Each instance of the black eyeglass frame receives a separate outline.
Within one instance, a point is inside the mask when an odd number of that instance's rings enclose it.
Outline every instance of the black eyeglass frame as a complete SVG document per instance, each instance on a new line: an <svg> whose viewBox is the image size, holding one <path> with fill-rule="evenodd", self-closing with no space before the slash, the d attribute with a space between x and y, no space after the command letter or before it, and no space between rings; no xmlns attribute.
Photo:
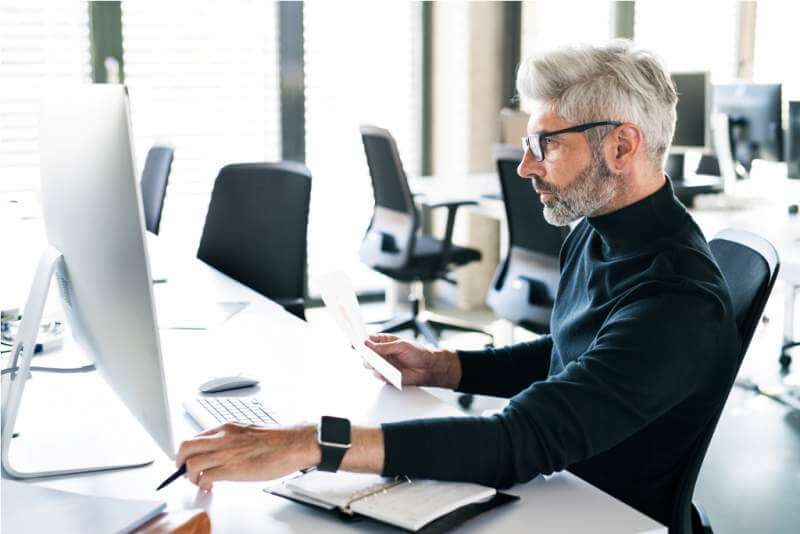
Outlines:
<svg viewBox="0 0 800 534"><path fill-rule="evenodd" d="M545 156L545 150L541 143L543 139L560 134L576 132L582 132L596 127L605 126L613 126L618 127L624 123L617 121L598 121L579 125L555 131L543 131L538 133L525 136L521 138L523 151L530 150L532 155L536 161L543 161Z"/></svg>

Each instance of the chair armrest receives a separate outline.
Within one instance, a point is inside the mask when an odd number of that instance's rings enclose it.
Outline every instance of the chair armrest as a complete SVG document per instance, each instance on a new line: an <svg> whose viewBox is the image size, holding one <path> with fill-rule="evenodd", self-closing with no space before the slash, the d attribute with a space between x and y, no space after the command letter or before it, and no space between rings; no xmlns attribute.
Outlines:
<svg viewBox="0 0 800 534"><path fill-rule="evenodd" d="M444 271L450 259L452 248L452 237L456 213L460 206L478 205L478 201L471 199L451 199L449 200L444 200L427 204L430 209L435 209L441 207L446 207L448 211L445 233L442 243L442 254L439 269Z"/></svg>
<svg viewBox="0 0 800 534"><path fill-rule="evenodd" d="M302 298L278 298L273 301L282 306L285 310L303 320L306 321L305 312L305 300Z"/></svg>
<svg viewBox="0 0 800 534"><path fill-rule="evenodd" d="M446 200L437 200L426 204L427 208L434 209L441 207L446 207L450 209L457 209L458 207L472 205L478 205L478 201L471 199L450 199Z"/></svg>

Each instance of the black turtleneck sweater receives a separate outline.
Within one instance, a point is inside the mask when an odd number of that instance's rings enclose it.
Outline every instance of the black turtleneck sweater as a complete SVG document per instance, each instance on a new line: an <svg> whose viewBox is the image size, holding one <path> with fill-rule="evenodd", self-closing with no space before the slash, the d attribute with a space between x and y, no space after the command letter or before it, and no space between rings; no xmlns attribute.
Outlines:
<svg viewBox="0 0 800 534"><path fill-rule="evenodd" d="M582 220L565 241L560 254L561 277L551 319L551 336L494 350L458 352L463 372L459 391L511 398L508 406L499 414L488 417L436 418L384 424L385 475L405 474L413 477L474 482L504 488L565 468L603 490L667 525L680 476L685 468L688 452L725 399L736 371L739 341L727 286L699 228L675 196L668 180L660 190L636 203L609 214Z"/></svg>

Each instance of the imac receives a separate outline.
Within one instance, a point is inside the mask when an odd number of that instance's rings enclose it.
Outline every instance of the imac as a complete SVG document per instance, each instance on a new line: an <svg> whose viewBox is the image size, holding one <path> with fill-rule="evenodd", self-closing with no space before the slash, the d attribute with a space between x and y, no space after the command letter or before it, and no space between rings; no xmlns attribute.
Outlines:
<svg viewBox="0 0 800 534"><path fill-rule="evenodd" d="M710 129L711 93L710 76L708 72L676 72L671 74L678 96L676 111L677 118L675 130L667 161L667 172L674 181L681 181L685 179L686 153L691 152L698 152L704 154L711 154L711 134Z"/></svg>
<svg viewBox="0 0 800 534"><path fill-rule="evenodd" d="M40 470L16 466L8 451L16 444L12 436L31 364L35 339L52 276L57 280L63 306L73 337L117 396L165 454L173 458L175 453L145 239L141 194L135 177L127 94L123 85L106 84L53 88L43 103L40 116L41 196L47 244L40 259L13 351L3 408L2 464L7 473L17 478L54 476L151 464L152 458L116 458L113 451L100 450L97 456L88 456L81 451L44 463ZM70 442L70 435L59 440Z"/></svg>
<svg viewBox="0 0 800 534"><path fill-rule="evenodd" d="M729 119L730 143L734 160L740 164L743 169L740 174L745 175L750 172L753 159L762 159L772 161L783 161L783 135L781 113L782 100L780 84L735 83L735 84L716 85L714 89L714 106L715 112L727 115Z"/></svg>

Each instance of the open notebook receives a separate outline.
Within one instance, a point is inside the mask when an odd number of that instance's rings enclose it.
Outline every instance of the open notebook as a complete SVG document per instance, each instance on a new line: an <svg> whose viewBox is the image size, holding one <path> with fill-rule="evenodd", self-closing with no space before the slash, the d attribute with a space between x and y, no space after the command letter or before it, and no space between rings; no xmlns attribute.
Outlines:
<svg viewBox="0 0 800 534"><path fill-rule="evenodd" d="M477 514L494 507L517 499L517 497L499 493L495 489L471 483L445 482L426 480L411 480L405 477L392 479L374 475L339 472L335 473L312 471L264 491L325 509L339 511L349 515L359 515L411 531L419 531L427 525L433 526L438 523L440 528L424 530L441 532L449 529Z"/></svg>

